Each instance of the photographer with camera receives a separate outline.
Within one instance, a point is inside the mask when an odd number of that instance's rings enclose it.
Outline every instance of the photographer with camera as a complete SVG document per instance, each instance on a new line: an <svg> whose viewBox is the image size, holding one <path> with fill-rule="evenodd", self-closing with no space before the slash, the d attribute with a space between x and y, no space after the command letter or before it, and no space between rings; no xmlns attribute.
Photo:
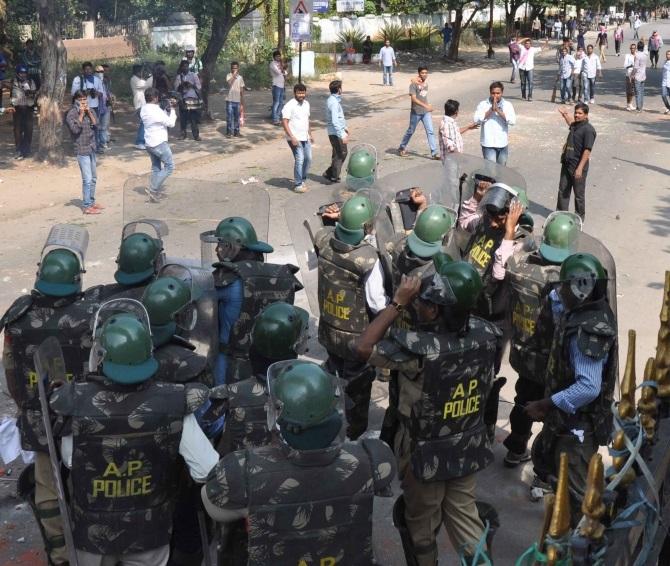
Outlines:
<svg viewBox="0 0 670 566"><path fill-rule="evenodd" d="M15 144L16 151L15 160L21 160L29 156L31 147L33 128L33 107L35 103L37 94L37 87L34 81L28 77L28 70L26 66L19 64L16 68L16 75L11 84L11 107L7 110L13 113L13 124Z"/></svg>
<svg viewBox="0 0 670 566"><path fill-rule="evenodd" d="M162 188L165 181L172 173L174 169L172 153L168 141L168 128L175 127L176 117L175 107L178 101L174 98L169 99L170 104L169 111L164 109L161 105L161 96L157 88L152 87L145 90L145 105L141 107L140 116L144 124L145 146L151 159L152 171L149 188L144 189L152 202L157 202L166 196Z"/></svg>
<svg viewBox="0 0 670 566"><path fill-rule="evenodd" d="M99 112L100 100L103 95L103 85L101 79L94 74L93 69L93 64L90 62L84 62L82 65L82 74L74 78L72 83L71 92L73 96L80 90L84 91L87 96L87 100L88 108L95 112L96 122L99 121L100 114ZM99 149L96 142L96 150Z"/></svg>
<svg viewBox="0 0 670 566"><path fill-rule="evenodd" d="M174 88L181 96L179 107L180 115L181 140L187 139L186 127L190 121L192 134L195 141L200 141L199 131L200 111L202 107L202 100L200 94L201 85L200 80L197 74L189 70L189 61L183 58L178 69L178 73L174 81Z"/></svg>
<svg viewBox="0 0 670 566"><path fill-rule="evenodd" d="M95 202L95 192L97 180L96 157L96 141L97 119L96 112L88 106L88 94L82 90L77 90L73 96L73 105L66 115L65 120L67 126L71 133L76 157L79 165L82 178L82 185L83 203L82 210L84 214L100 214L103 207Z"/></svg>

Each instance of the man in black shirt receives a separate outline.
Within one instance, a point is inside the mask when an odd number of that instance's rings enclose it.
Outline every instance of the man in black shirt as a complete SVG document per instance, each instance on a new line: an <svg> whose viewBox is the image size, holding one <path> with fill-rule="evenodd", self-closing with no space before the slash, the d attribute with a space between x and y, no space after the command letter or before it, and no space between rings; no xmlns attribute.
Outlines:
<svg viewBox="0 0 670 566"><path fill-rule="evenodd" d="M590 156L596 137L596 131L588 120L589 106L581 102L575 104L574 115L570 116L568 110L563 107L559 107L559 111L569 126L569 133L561 157L561 169L556 210L569 210L571 192L574 190L575 198L575 211L584 221L585 215L585 186Z"/></svg>

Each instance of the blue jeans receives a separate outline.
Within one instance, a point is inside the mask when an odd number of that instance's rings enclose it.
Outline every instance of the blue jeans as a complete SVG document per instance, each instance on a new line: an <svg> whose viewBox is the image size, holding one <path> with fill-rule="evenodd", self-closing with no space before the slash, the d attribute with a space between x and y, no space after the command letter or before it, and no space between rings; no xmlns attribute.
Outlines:
<svg viewBox="0 0 670 566"><path fill-rule="evenodd" d="M283 87L273 86L272 87L272 121L276 123L281 121L281 112L283 107L284 101L284 95L285 91Z"/></svg>
<svg viewBox="0 0 670 566"><path fill-rule="evenodd" d="M661 88L661 96L664 104L667 110L670 110L670 86L666 86Z"/></svg>
<svg viewBox="0 0 670 566"><path fill-rule="evenodd" d="M561 100L564 102L570 100L572 95L572 78L561 78Z"/></svg>
<svg viewBox="0 0 670 566"><path fill-rule="evenodd" d="M294 183L295 187L301 186L307 178L312 159L312 150L310 140L305 141L299 141L298 145L294 147L289 141L288 143L294 157Z"/></svg>
<svg viewBox="0 0 670 566"><path fill-rule="evenodd" d="M98 147L107 144L109 141L109 127L111 115L110 111L108 109L105 113L100 115L99 120L97 132L96 136L97 138Z"/></svg>
<svg viewBox="0 0 670 566"><path fill-rule="evenodd" d="M157 192L161 191L162 186L165 181L174 171L174 166L172 154L170 147L167 142L161 142L158 146L152 147L145 147L151 159L152 171L149 188L153 192Z"/></svg>
<svg viewBox="0 0 670 566"><path fill-rule="evenodd" d="M642 110L644 102L644 95L645 81L634 81L634 89L636 105L636 110Z"/></svg>
<svg viewBox="0 0 670 566"><path fill-rule="evenodd" d="M520 75L520 82L521 88L522 98L532 99L533 93L533 76L534 70L524 70L522 69L519 71Z"/></svg>
<svg viewBox="0 0 670 566"><path fill-rule="evenodd" d="M88 208L94 204L95 204L95 192L97 179L96 158L96 154L92 151L90 154L84 155L77 155L77 159L82 177L82 193L83 207Z"/></svg>
<svg viewBox="0 0 670 566"><path fill-rule="evenodd" d="M585 102L587 102L594 98L595 94L595 88L596 78L590 78L586 77L584 81L584 98Z"/></svg>
<svg viewBox="0 0 670 566"><path fill-rule="evenodd" d="M514 82L517 74L519 73L519 61L512 58L511 62L512 66L512 70L510 82Z"/></svg>
<svg viewBox="0 0 670 566"><path fill-rule="evenodd" d="M484 159L494 162L501 165L505 166L508 158L508 146L503 147L499 148L482 146L482 152Z"/></svg>
<svg viewBox="0 0 670 566"><path fill-rule="evenodd" d="M393 66L383 66L383 84L386 85L393 86Z"/></svg>
<svg viewBox="0 0 670 566"><path fill-rule="evenodd" d="M226 133L230 135L231 134L239 134L240 128L240 103L236 102L226 101L226 110L227 120Z"/></svg>
<svg viewBox="0 0 670 566"><path fill-rule="evenodd" d="M139 124L135 140L135 145L144 145L145 143L144 132L145 131L143 122L141 118L139 118L139 110L138 113Z"/></svg>
<svg viewBox="0 0 670 566"><path fill-rule="evenodd" d="M436 155L438 153L434 134L432 118L432 114L429 112L422 114L418 114L411 110L410 115L410 124L400 144L400 149L402 150L406 148L419 122L423 123L425 129L430 150L432 155Z"/></svg>

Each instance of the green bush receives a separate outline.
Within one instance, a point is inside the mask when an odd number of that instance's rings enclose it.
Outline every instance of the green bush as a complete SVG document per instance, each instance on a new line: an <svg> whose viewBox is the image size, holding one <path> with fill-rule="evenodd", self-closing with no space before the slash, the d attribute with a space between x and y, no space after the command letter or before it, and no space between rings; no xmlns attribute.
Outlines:
<svg viewBox="0 0 670 566"><path fill-rule="evenodd" d="M361 31L355 28L350 28L352 29L345 30L339 33L337 37L337 42L343 44L350 42L352 43L355 50L360 51L361 50L363 41L366 39L366 35Z"/></svg>
<svg viewBox="0 0 670 566"><path fill-rule="evenodd" d="M322 75L331 73L335 72L336 68L331 55L325 54L316 54L315 59L315 70L318 75Z"/></svg>
<svg viewBox="0 0 670 566"><path fill-rule="evenodd" d="M396 44L402 39L406 37L406 32L405 28L401 25L392 23L386 23L379 31L375 39L381 40L383 44L386 40L390 41L392 45Z"/></svg>

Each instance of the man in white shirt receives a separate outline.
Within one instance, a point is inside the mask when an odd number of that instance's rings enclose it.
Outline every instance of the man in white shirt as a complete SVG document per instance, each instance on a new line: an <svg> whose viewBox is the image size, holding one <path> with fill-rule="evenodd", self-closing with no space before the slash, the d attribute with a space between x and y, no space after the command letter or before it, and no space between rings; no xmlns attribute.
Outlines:
<svg viewBox="0 0 670 566"><path fill-rule="evenodd" d="M380 64L383 70L383 85L393 86L393 67L397 64L394 50L391 46L389 41L387 38L384 45L379 52Z"/></svg>
<svg viewBox="0 0 670 566"><path fill-rule="evenodd" d="M538 47L533 47L530 38L525 38L517 43L520 43L519 68L522 95L522 99L532 102L533 88L533 83L534 61L535 55L539 53L548 46L549 38L547 38L544 44Z"/></svg>
<svg viewBox="0 0 670 566"><path fill-rule="evenodd" d="M294 99L285 104L282 111L282 124L287 137L287 141L294 157L294 192L303 193L308 190L303 181L307 178L312 158L311 142L313 141L309 120L310 116L310 106L306 98L306 86L299 83L294 86Z"/></svg>
<svg viewBox="0 0 670 566"><path fill-rule="evenodd" d="M270 74L272 79L272 121L274 125L281 125L280 117L282 108L284 103L285 83L285 77L287 72L283 64L280 51L275 50L272 55L273 59L269 65Z"/></svg>
<svg viewBox="0 0 670 566"><path fill-rule="evenodd" d="M501 82L497 81L490 84L490 97L479 103L474 114L474 123L481 126L480 141L483 157L488 160L496 162L501 165L505 166L508 158L508 128L516 123L516 117L514 109L511 103L503 99L504 88Z"/></svg>
<svg viewBox="0 0 670 566"><path fill-rule="evenodd" d="M591 103L591 104L595 103L595 85L597 76L602 78L602 69L599 56L594 53L594 48L591 44L587 46L587 54L583 63L586 74L586 79L584 87L584 99L587 104Z"/></svg>
<svg viewBox="0 0 670 566"><path fill-rule="evenodd" d="M145 191L148 195L151 202L157 202L166 196L162 188L165 181L174 171L174 166L172 154L168 141L168 129L175 126L177 116L175 110L176 101L171 99L169 113L159 106L160 95L158 90L152 87L145 91L146 104L140 109L140 116L144 125L146 150L151 158L152 172L149 186Z"/></svg>
<svg viewBox="0 0 670 566"><path fill-rule="evenodd" d="M636 15L635 18L633 25L634 32L634 36L633 39L639 39L639 28L641 27L642 23L640 18L639 15Z"/></svg>
<svg viewBox="0 0 670 566"><path fill-rule="evenodd" d="M662 68L662 72L661 93L662 100L666 108L664 114L670 114L670 49L666 53L666 60Z"/></svg>
<svg viewBox="0 0 670 566"><path fill-rule="evenodd" d="M88 107L92 109L96 113L96 117L99 118L99 100L103 94L103 87L102 82L99 77L95 76L93 70L93 66L91 62L86 62L82 64L82 74L73 78L71 90L72 97L79 90L86 92L87 96Z"/></svg>
<svg viewBox="0 0 670 566"><path fill-rule="evenodd" d="M143 122L139 116L140 110L145 103L144 91L153 86L153 77L149 72L146 78L144 76L145 70L143 65L137 64L132 67L133 76L130 79L130 86L133 97L133 105L139 121L138 130L136 135L134 147L139 150L145 150L144 129Z"/></svg>
<svg viewBox="0 0 670 566"><path fill-rule="evenodd" d="M226 111L227 115L226 136L229 137L233 136L240 137L240 123L244 110L244 91L245 85L243 77L239 72L239 63L234 60L231 64L231 71L227 74L226 79L228 87L228 92L226 96Z"/></svg>
<svg viewBox="0 0 670 566"><path fill-rule="evenodd" d="M635 109L633 102L635 96L633 82L634 65L635 55L637 51L637 46L635 43L631 43L629 49L629 53L626 54L624 58L624 63L626 87L626 109L630 111Z"/></svg>

